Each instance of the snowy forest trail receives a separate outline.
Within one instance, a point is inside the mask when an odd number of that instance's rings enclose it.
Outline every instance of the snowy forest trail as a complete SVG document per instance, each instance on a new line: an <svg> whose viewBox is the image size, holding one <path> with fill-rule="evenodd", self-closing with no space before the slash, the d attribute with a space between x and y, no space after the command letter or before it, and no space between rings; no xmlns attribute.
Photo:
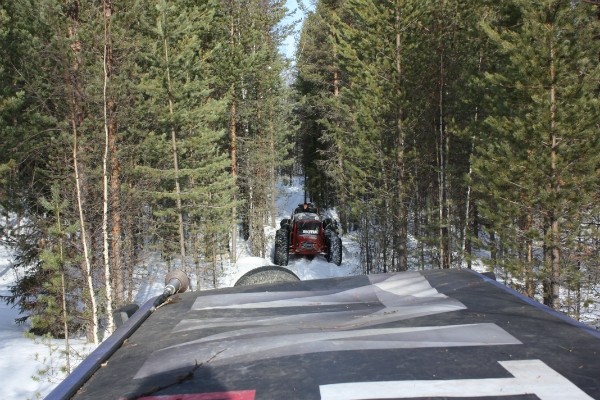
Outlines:
<svg viewBox="0 0 600 400"><path fill-rule="evenodd" d="M293 272L302 280L323 279L327 278L348 276L361 274L362 269L360 265L359 248L356 242L349 234L342 238L342 264L338 266L327 261L324 256L318 255L311 258L300 256L290 256L289 263L286 267ZM265 251L266 257L262 258L250 255L247 244L242 241L238 247L238 259L235 265L225 271L219 282L220 287L232 287L238 279L247 272L255 268L271 265L275 265L273 259L275 235L276 229L269 226L265 226L266 247ZM296 178L288 184L279 184L277 188L278 195L276 202L277 219L275 224L278 228L281 220L290 217L294 209L305 201L305 196L302 178ZM322 214L337 220L336 210L321 210Z"/></svg>
<svg viewBox="0 0 600 400"><path fill-rule="evenodd" d="M352 275L356 275L361 273L358 254L358 247L354 241L349 237L342 237L342 263L339 267L327 261L323 255L317 255L312 258L299 256L290 256L289 263L287 267L292 271L302 280L319 279ZM305 201L305 195L301 178L297 178L289 185L280 185L278 188L278 197L276 203L278 217L276 226L279 226L279 222L284 218L289 218L295 208ZM268 253L273 261L273 247L275 235L275 230L267 228L266 233L269 238L269 246ZM326 216L337 220L338 216L336 210L321 210L321 213Z"/></svg>

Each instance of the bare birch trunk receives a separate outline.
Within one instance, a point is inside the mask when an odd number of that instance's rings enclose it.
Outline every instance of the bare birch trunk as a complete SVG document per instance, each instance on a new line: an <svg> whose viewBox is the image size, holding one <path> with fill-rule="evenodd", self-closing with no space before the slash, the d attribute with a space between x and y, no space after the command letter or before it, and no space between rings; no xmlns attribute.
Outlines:
<svg viewBox="0 0 600 400"><path fill-rule="evenodd" d="M114 322L112 314L112 306L113 300L112 296L111 267L109 254L108 213L109 192L108 175L108 163L110 134L108 124L108 104L107 93L109 77L109 35L111 11L111 2L104 0L103 5L104 32L103 77L103 109L105 141L105 145L103 159L103 218L102 223L103 245L103 253L105 277L105 283L107 330L109 336L114 330Z"/></svg>
<svg viewBox="0 0 600 400"><path fill-rule="evenodd" d="M89 292L91 311L91 319L90 323L92 340L94 345L98 345L99 341L98 326L98 314L92 272L92 268L88 246L88 237L86 229L86 224L83 209L83 200L82 187L78 159L78 129L81 123L82 118L77 97L78 83L76 77L79 71L80 63L80 59L81 43L78 38L79 15L80 5L78 0L73 3L72 11L69 16L71 24L69 28L68 36L71 41L71 50L73 54L73 63L67 77L65 79L66 83L70 86L69 98L70 106L70 122L73 138L73 147L72 151L77 203L81 233L81 239L84 255L84 274Z"/></svg>
<svg viewBox="0 0 600 400"><path fill-rule="evenodd" d="M79 171L78 158L77 127L74 113L72 112L71 117L71 121L73 137L73 162L75 177L79 218L81 229L81 239L84 252L85 271L85 275L90 298L91 310L92 314L91 321L93 343L97 346L99 342L98 327L98 320L96 300L94 290L91 264L88 247L88 239L86 229L86 225L83 210L82 192Z"/></svg>

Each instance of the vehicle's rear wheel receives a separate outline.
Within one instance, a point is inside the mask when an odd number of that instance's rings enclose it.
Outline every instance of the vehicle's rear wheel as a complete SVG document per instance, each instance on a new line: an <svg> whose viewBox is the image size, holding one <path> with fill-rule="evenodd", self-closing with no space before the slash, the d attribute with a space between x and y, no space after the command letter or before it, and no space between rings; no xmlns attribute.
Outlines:
<svg viewBox="0 0 600 400"><path fill-rule="evenodd" d="M287 219L282 219L280 222L280 227L286 229L290 229L291 220L286 218Z"/></svg>
<svg viewBox="0 0 600 400"><path fill-rule="evenodd" d="M338 237L334 232L330 232L328 240L328 249L326 258L328 262L332 262L339 266L342 261L342 243L341 238Z"/></svg>
<svg viewBox="0 0 600 400"><path fill-rule="evenodd" d="M274 251L274 264L282 266L288 266L289 256L288 230L283 228L276 231Z"/></svg>

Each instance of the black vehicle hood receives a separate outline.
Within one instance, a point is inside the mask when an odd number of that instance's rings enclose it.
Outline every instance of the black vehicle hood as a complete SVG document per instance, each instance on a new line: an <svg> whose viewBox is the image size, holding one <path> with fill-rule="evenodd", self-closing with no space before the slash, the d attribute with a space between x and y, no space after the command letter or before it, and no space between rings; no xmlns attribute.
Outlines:
<svg viewBox="0 0 600 400"><path fill-rule="evenodd" d="M578 399L600 398L600 336L597 332L530 300L486 277L468 270L431 270L241 287L175 295L173 302L158 309L147 318L74 395L74 399L180 399L197 400L220 399L423 399L427 398ZM54 398L60 398L62 391L56 390Z"/></svg>

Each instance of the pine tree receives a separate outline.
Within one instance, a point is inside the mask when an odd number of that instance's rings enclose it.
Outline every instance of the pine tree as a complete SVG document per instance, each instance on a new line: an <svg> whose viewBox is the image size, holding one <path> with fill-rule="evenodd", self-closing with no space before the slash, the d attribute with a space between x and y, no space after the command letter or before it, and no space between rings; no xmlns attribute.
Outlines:
<svg viewBox="0 0 600 400"><path fill-rule="evenodd" d="M0 63L0 163L1 177L5 179L0 190L0 209L4 212L16 213L18 219L23 221L28 211L36 208L38 196L46 182L40 172L45 170L45 165L49 149L44 145L54 134L52 130L54 123L53 118L46 113L50 103L45 98L51 91L51 82L44 82L43 78L45 71L51 70L50 62L45 58L44 45L36 37L50 35L51 28L29 11L38 7L34 1L4 1L0 6L0 47L2 51Z"/></svg>
<svg viewBox="0 0 600 400"><path fill-rule="evenodd" d="M55 184L52 188L52 194L50 199L40 198L40 203L48 212L49 219L53 225L48 228L48 241L44 241L44 248L40 255L41 269L46 275L43 285L44 291L37 299L43 306L39 313L31 318L32 331L50 332L54 337L61 337L65 339L65 349L63 353L66 359L66 372L70 373L70 359L71 355L69 329L74 325L71 310L76 308L73 295L74 281L69 278L67 269L74 260L69 260L69 255L65 239L67 235L74 234L77 230L77 224L66 225L62 214L67 208L68 202L60 197L59 188Z"/></svg>
<svg viewBox="0 0 600 400"><path fill-rule="evenodd" d="M330 131L341 154L344 173L344 183L338 186L347 188L348 205L357 221L361 221L364 236L363 251L375 257L367 256L366 265L376 264L376 271L393 271L406 269L408 257L407 246L407 196L410 180L406 166L410 132L406 109L406 67L411 45L407 40L405 28L414 10L409 2L389 3L383 4L370 1L349 1L344 4L343 18L336 29L340 64L343 72L340 99L345 114L351 116L346 124L329 122Z"/></svg>
<svg viewBox="0 0 600 400"><path fill-rule="evenodd" d="M38 319L37 327L44 326L39 320L44 314L39 308L42 290L48 271L44 271L40 244L46 240L48 230L43 218L47 211L39 205L39 198L48 195L53 182L64 182L66 170L71 161L65 154L64 137L61 133L66 114L65 97L61 97L62 91L66 86L63 80L67 55L65 43L66 20L58 17L56 4L51 1L31 1L27 2L4 2L3 6L10 16L2 45L9 68L5 69L7 81L2 86L15 94L14 100L2 104L10 114L4 114L0 126L2 133L2 156L9 156L15 160L9 182L13 186L3 199L6 212L14 213L28 224L7 233L8 242L15 250L17 255L16 266L25 268L27 274L11 289L12 295L6 300L18 304L24 315L23 320L31 316Z"/></svg>
<svg viewBox="0 0 600 400"><path fill-rule="evenodd" d="M335 39L336 12L340 10L340 1L322 1L317 4L314 12L309 12L303 24L296 56L297 75L294 83L297 99L296 114L299 121L299 130L301 134L296 150L301 160L301 166L306 178L305 187L312 200L324 207L336 205L336 191L334 178L340 174L339 164L335 163L336 145L326 137L327 121L338 120L334 104L339 96L340 81ZM346 220L342 218L344 228Z"/></svg>
<svg viewBox="0 0 600 400"><path fill-rule="evenodd" d="M597 84L598 64L594 60L599 51L592 27L593 12L586 4L565 1L534 3L514 1L512 10L517 12L516 24L503 27L487 27L488 34L507 61L487 77L493 106L486 121L493 133L479 148L476 166L484 187L479 187L489 200L480 209L499 234L504 245L514 255L518 249L537 247L544 251L543 266L539 271L531 255L526 255L526 274L544 280L544 302L559 310L559 287L564 284L563 271L566 261L561 255L574 244L573 238L597 189L594 173L598 160L598 99L595 90Z"/></svg>
<svg viewBox="0 0 600 400"><path fill-rule="evenodd" d="M218 1L202 5L161 1L155 14L148 15L146 23L151 24L154 17L158 22L154 28L148 27L149 53L142 54L140 62L146 62L146 72L142 76L139 89L150 112L140 124L140 128L152 133L144 134L141 153L146 152L145 160L138 166L138 170L159 185L152 192L155 214L167 243L170 237L177 237L175 248L165 247L167 252L178 249L181 265L186 268L188 249L198 238L190 238L192 233L206 232L207 226L215 222L221 229L218 238L204 254L221 253L221 249L227 248L228 236L221 231L231 212L233 192L233 182L228 172L229 160L219 147L226 133L218 123L226 112L224 99L214 89L214 54L216 42L211 29L213 24L219 22L217 14Z"/></svg>
<svg viewBox="0 0 600 400"><path fill-rule="evenodd" d="M282 74L286 64L278 49L290 27L278 26L286 13L284 0L271 1L240 0L228 2L226 9L231 21L228 52L229 64L224 64L225 73L220 76L221 84L231 90L230 126L231 152L235 157L234 171L241 205L236 210L241 221L243 237L249 240L251 254L264 257L266 246L264 224L274 224L275 181L277 165L285 156L289 148L286 138L290 133L291 124L286 119L287 97Z"/></svg>

